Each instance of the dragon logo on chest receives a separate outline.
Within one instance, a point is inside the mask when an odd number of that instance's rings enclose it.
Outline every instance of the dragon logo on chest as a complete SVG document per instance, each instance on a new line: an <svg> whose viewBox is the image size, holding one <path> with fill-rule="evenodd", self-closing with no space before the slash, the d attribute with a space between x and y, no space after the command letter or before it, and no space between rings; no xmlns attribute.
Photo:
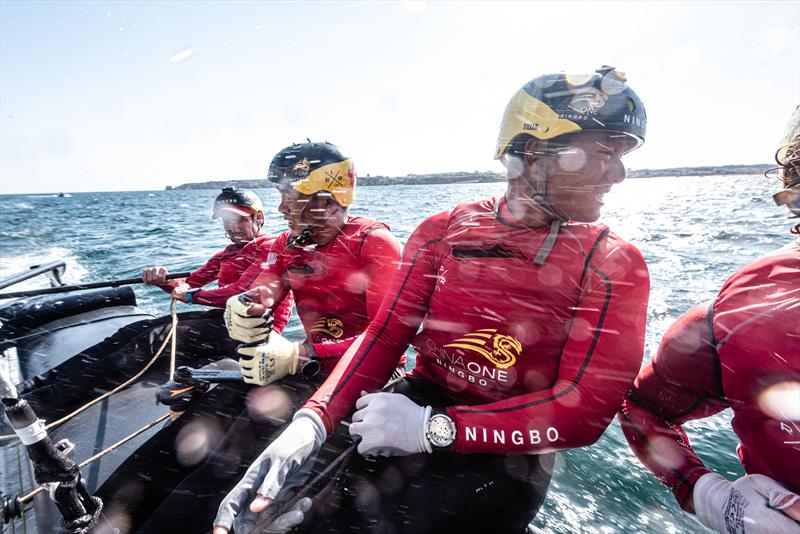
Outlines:
<svg viewBox="0 0 800 534"><path fill-rule="evenodd" d="M343 323L339 318L330 318L322 317L316 321L310 329L310 332L320 332L337 339L341 338L344 334Z"/></svg>
<svg viewBox="0 0 800 534"><path fill-rule="evenodd" d="M497 329L480 329L464 336L451 343L444 345L444 347L458 348L479 354L490 361L498 368L502 369L507 368L515 364L522 351L522 343L514 337L505 334L497 333Z"/></svg>

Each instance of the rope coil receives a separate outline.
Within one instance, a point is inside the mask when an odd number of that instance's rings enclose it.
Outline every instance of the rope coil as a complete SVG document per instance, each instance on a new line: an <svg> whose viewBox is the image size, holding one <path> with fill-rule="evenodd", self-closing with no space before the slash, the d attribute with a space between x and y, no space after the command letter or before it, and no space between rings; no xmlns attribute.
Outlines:
<svg viewBox="0 0 800 534"><path fill-rule="evenodd" d="M170 329L158 350L148 363L135 375L121 384L80 407L71 413L61 418L46 425L44 429L49 430L57 427L102 401L118 392L137 380L149 370L165 349L167 342L172 340L171 350L170 373L170 380L174 372L176 356L176 334L178 324L176 300L173 299L171 303L171 313L172 321ZM17 434L0 435L0 442L9 441L18 438Z"/></svg>
<svg viewBox="0 0 800 534"><path fill-rule="evenodd" d="M140 371L130 378L113 389L90 401L69 414L44 426L46 431L57 427L83 412L92 406L115 394L137 380L147 372L161 355L169 341L171 341L170 370L170 380L173 376L176 362L176 348L178 319L177 314L177 301L173 299L170 306L171 326L160 346L154 355ZM81 469L97 460L170 417L169 411L96 454L81 462L78 466ZM41 485L28 493L14 499L4 498L2 503L3 507L3 517L17 517L21 515L24 504L30 501L37 495L49 489L45 485ZM0 443L20 437L14 434L0 436Z"/></svg>

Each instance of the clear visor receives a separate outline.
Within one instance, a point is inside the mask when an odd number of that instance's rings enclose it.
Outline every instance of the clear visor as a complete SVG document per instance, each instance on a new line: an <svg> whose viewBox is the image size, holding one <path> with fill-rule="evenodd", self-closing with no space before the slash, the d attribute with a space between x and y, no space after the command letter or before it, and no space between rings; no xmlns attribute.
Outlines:
<svg viewBox="0 0 800 534"><path fill-rule="evenodd" d="M276 188L281 196L288 200L296 200L303 195L292 186L288 184L277 184Z"/></svg>
<svg viewBox="0 0 800 534"><path fill-rule="evenodd" d="M773 199L776 205L781 206L800 206L800 184L797 184L789 188L781 190L773 195Z"/></svg>

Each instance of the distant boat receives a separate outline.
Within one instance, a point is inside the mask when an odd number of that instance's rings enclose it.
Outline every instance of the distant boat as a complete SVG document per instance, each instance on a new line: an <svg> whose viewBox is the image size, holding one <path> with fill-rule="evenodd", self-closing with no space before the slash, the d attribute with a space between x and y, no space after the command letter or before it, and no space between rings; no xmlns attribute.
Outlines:
<svg viewBox="0 0 800 534"><path fill-rule="evenodd" d="M60 198L71 198L72 196L72 195L68 193L61 192L56 195L56 196Z"/></svg>
<svg viewBox="0 0 800 534"><path fill-rule="evenodd" d="M65 193L61 192L56 196L60 197L64 197L66 196Z"/></svg>

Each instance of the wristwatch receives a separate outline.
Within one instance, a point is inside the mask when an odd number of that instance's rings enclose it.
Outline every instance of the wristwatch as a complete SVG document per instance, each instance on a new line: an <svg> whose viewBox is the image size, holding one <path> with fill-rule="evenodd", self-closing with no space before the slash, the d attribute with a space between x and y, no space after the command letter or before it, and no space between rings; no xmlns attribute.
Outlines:
<svg viewBox="0 0 800 534"><path fill-rule="evenodd" d="M456 427L454 422L449 416L444 413L435 413L429 419L426 425L425 436L429 443L436 448L445 448L450 446L454 441L456 437Z"/></svg>
<svg viewBox="0 0 800 534"><path fill-rule="evenodd" d="M308 341L303 343L306 347L308 359L300 364L300 374L307 378L311 378L317 375L321 368L316 352L312 344Z"/></svg>

